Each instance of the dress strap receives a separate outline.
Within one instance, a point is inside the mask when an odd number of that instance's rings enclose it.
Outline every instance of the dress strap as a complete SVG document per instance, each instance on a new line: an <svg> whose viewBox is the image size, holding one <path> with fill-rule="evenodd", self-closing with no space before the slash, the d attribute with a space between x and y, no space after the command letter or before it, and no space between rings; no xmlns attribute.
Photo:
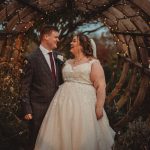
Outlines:
<svg viewBox="0 0 150 150"><path fill-rule="evenodd" d="M94 62L100 63L98 59L92 59L89 63L92 65Z"/></svg>

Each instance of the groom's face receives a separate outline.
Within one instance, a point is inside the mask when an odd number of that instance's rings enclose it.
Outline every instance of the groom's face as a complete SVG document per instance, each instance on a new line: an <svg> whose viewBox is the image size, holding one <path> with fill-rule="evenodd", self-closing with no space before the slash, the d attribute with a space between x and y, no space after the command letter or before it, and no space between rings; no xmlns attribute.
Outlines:
<svg viewBox="0 0 150 150"><path fill-rule="evenodd" d="M45 39L47 43L47 44L51 50L57 48L57 45L59 41L59 33L56 31L51 31L51 32L45 35Z"/></svg>

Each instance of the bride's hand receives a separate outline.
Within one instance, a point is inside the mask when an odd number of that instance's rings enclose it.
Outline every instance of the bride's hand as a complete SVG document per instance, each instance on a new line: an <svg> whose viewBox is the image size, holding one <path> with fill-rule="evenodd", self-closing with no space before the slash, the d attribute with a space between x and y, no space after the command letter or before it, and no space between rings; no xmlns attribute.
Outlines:
<svg viewBox="0 0 150 150"><path fill-rule="evenodd" d="M98 107L97 104L95 109L97 120L101 119L103 116L103 109L100 107Z"/></svg>

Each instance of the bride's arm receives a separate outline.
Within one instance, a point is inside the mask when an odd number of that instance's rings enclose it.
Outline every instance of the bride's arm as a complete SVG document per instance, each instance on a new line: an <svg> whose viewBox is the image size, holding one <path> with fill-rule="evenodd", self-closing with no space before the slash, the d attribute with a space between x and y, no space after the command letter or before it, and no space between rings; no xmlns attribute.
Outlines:
<svg viewBox="0 0 150 150"><path fill-rule="evenodd" d="M94 86L96 90L97 101L96 102L96 114L98 119L100 119L101 118L103 114L102 115L105 100L106 94L106 90L105 92L106 85L104 72L102 67L99 61L97 60L93 62L91 70L91 81L92 81Z"/></svg>

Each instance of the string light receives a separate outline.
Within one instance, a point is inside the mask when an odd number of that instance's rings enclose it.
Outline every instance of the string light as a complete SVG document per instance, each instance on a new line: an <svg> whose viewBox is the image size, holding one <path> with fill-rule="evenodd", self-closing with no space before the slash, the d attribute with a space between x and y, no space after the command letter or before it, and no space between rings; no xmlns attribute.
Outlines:
<svg viewBox="0 0 150 150"><path fill-rule="evenodd" d="M17 10L16 9L16 13L18 13L18 17L19 21L18 20L17 24L21 24L24 23L21 19L19 15L21 13L19 12L25 9L23 7L21 8ZM115 28L109 27L108 28L113 31L116 30L118 30L118 27L116 26ZM107 26L106 22L108 18L109 19L110 18L105 17L103 23ZM125 0L121 3L125 5L127 4ZM83 0L81 3L82 5L86 5L86 4ZM93 5L94 8L100 8L96 5ZM106 6L108 5L105 3L103 3L104 8ZM114 21L117 25L118 22L118 20L114 20ZM49 5L50 8L54 8L53 5ZM137 13L138 15L140 12L140 10L138 10ZM45 14L48 15L48 11L46 11ZM12 29L15 30L16 28L16 24L15 27ZM45 19L43 17L42 16L41 20ZM110 6L112 7L115 5L113 4ZM33 26L33 24L32 22L30 26ZM41 9L43 8L41 7L37 7ZM91 0L88 0L88 4L89 2ZM23 28L28 28L26 26ZM130 32L128 30L125 32ZM124 18L127 18L125 15ZM56 10L57 9L53 10L56 11ZM83 13L86 14L86 12ZM150 22L147 23L150 24ZM86 11L88 11L87 9ZM134 17L133 15L132 17ZM7 24L6 25L7 27Z"/></svg>

